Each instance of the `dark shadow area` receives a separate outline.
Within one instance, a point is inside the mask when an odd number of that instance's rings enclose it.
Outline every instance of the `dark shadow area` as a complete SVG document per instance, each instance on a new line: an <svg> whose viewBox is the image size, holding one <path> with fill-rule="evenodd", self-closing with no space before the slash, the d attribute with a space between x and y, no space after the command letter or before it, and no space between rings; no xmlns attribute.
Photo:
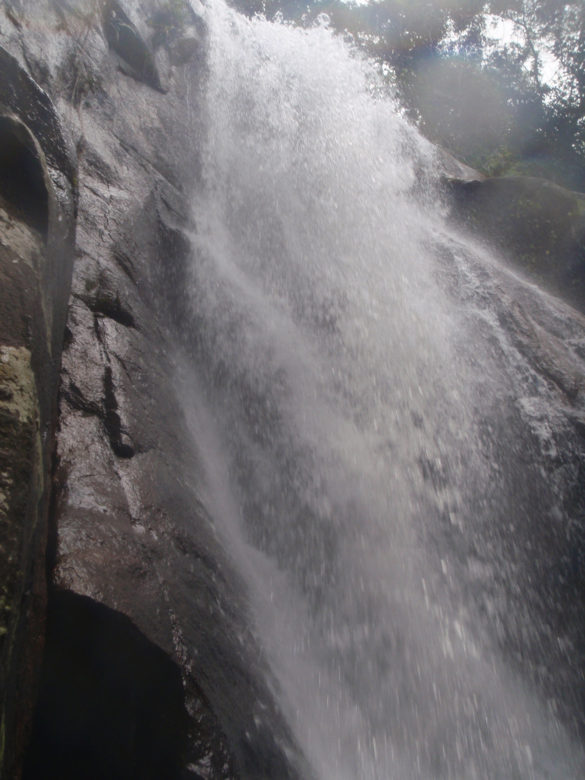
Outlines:
<svg viewBox="0 0 585 780"><path fill-rule="evenodd" d="M0 116L0 199L14 215L39 232L46 238L48 231L48 194L43 172L43 168L32 140L24 126L11 117Z"/></svg>
<svg viewBox="0 0 585 780"><path fill-rule="evenodd" d="M128 443L127 431L123 430L122 423L118 410L118 405L116 397L111 367L106 366L104 376L104 400L105 414L104 423L113 452L119 457L126 458L130 458L134 456L135 452L134 447Z"/></svg>
<svg viewBox="0 0 585 780"><path fill-rule="evenodd" d="M25 761L23 780L174 780L197 776L183 770L187 748L189 719L184 706L184 694L179 669L162 650L148 640L127 617L92 600L67 591L54 591L49 598L46 648L41 687L33 729L33 735Z"/></svg>

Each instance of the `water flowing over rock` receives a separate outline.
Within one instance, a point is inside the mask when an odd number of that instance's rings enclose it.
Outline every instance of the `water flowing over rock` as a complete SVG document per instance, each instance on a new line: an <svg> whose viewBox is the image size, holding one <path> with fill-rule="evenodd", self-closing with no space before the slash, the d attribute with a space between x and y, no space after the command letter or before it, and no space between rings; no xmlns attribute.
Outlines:
<svg viewBox="0 0 585 780"><path fill-rule="evenodd" d="M310 31L243 17L223 4L154 0L5 0L0 6L0 228L0 329L1 533L8 596L2 595L2 778L85 778L222 778L346 780L470 777L583 777L585 617L585 320L577 311L510 269L474 230L473 193L495 188L432 147L404 120L373 66L331 34L324 19ZM44 546L50 580L44 662L40 672L44 614ZM454 191L467 222L464 236L449 218ZM35 686L40 691L33 727L29 721ZM444 178L461 180L445 195Z"/></svg>

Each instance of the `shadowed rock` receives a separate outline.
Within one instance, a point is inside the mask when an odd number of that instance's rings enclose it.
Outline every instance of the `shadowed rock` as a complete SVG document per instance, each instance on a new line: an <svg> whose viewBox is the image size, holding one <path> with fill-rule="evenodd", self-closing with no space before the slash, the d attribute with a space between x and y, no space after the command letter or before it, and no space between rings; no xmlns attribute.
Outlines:
<svg viewBox="0 0 585 780"><path fill-rule="evenodd" d="M106 5L104 16L104 33L110 46L121 59L120 67L128 75L158 90L163 91L152 53L147 45L130 19L117 1L113 0Z"/></svg>
<svg viewBox="0 0 585 780"><path fill-rule="evenodd" d="M184 706L180 670L163 651L147 639L127 617L92 600L69 592L57 592L50 598L45 657L41 689L30 748L24 772L24 779L69 780L119 780L179 780L187 755L188 716Z"/></svg>
<svg viewBox="0 0 585 780"><path fill-rule="evenodd" d="M6 206L32 228L37 230L46 239L48 228L49 209L47 185L39 150L35 145L33 138L24 125L11 116L0 116L0 198Z"/></svg>
<svg viewBox="0 0 585 780"><path fill-rule="evenodd" d="M10 54L0 47L0 575L0 742L0 776L12 779L19 776L19 766L29 727L42 648L46 583L45 557L51 462L60 358L71 278L75 204L75 159L50 100Z"/></svg>

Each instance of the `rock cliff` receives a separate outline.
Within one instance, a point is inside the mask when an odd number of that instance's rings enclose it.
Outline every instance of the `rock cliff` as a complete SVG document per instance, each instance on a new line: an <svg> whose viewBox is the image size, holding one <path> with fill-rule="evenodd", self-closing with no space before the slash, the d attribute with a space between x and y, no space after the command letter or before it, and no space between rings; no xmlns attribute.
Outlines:
<svg viewBox="0 0 585 780"><path fill-rule="evenodd" d="M62 342L71 278L76 205L76 153L50 99L17 60L5 48L0 48L0 333L0 688L3 692L0 714L0 764L4 764L6 777L15 776L29 727L41 653L46 597L45 551L47 542L47 522L51 488L50 480Z"/></svg>
<svg viewBox="0 0 585 780"><path fill-rule="evenodd" d="M60 0L5 0L0 6L0 274L0 372L2 587L0 638L2 642L2 778L18 777L30 723L44 633L46 564L51 572L45 662L25 777L184 777L287 777L296 775L294 749L260 669L261 657L247 628L242 593L199 498L200 458L191 441L174 393L184 266L190 255L189 233L195 226L189 198L198 176L197 142L205 128L199 101L205 58L205 25L188 2ZM59 367L62 362L57 429L55 433Z"/></svg>
<svg viewBox="0 0 585 780"><path fill-rule="evenodd" d="M197 219L190 202L200 174L199 143L205 132L202 92L205 77L206 31L193 0L0 0L0 690L0 778L55 778L310 778L310 773L280 713L260 651L250 631L243 588L201 500L202 458L190 436L176 392L184 346L185 276ZM555 191L559 219L551 228L534 205L523 234L511 209L497 212L489 205L508 199L521 206L539 190L534 182L475 182L474 174L452 161L445 168L460 220L513 249L514 258L533 257L541 278L581 296L582 197ZM512 329L534 362L571 396L564 365L547 358L526 318L511 309ZM547 257L558 256L559 240L567 249L563 267L551 269ZM561 221L575 203L572 224Z"/></svg>

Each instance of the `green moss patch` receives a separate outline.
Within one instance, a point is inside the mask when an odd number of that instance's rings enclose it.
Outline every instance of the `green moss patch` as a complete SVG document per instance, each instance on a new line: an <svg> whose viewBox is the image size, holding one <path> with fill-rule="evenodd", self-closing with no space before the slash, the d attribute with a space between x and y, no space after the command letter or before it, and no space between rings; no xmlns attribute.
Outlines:
<svg viewBox="0 0 585 780"><path fill-rule="evenodd" d="M1 346L0 351L0 565L4 573L0 595L0 648L5 651L20 599L20 582L22 570L22 559L31 531L27 518L30 517L30 509L37 506L42 494L41 447L38 403L36 385L31 366L31 353L25 348Z"/></svg>

